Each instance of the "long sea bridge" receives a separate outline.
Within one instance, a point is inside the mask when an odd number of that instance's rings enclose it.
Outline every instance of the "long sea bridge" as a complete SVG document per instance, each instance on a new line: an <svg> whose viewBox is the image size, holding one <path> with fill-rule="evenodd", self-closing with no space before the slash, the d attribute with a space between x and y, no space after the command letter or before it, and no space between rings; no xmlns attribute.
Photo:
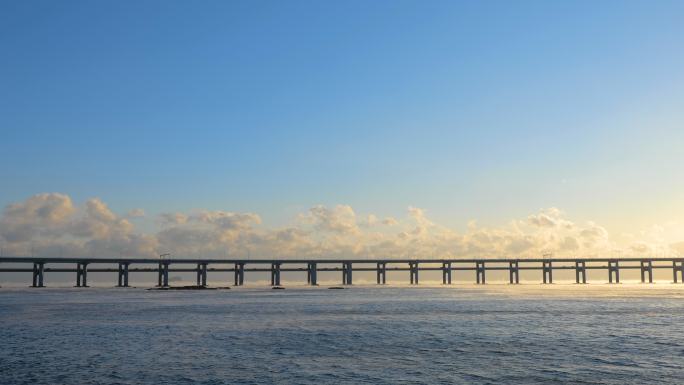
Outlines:
<svg viewBox="0 0 684 385"><path fill-rule="evenodd" d="M177 272L195 272L197 287L206 287L208 273L232 273L234 286L242 286L246 280L247 273L270 272L270 284L275 287L281 285L281 272L301 272L309 285L318 285L318 272L340 272L342 285L353 285L353 272L375 272L378 284L383 285L387 283L387 273L391 271L408 271L408 283L415 285L419 283L420 271L441 271L442 283L446 285L452 284L452 273L456 271L469 271L474 273L474 283L486 284L487 272L507 271L510 284L519 284L521 271L536 271L540 273L540 282L547 284L553 283L553 271L572 270L575 274L575 283L587 284L587 270L601 270L605 272L608 283L620 283L620 271L639 270L642 283L653 283L653 269L671 269L674 283L684 282L684 258L595 258L587 259L565 258L517 259L274 259L178 259L164 258L156 259L134 258L74 258L0 257L0 272L32 273L31 287L45 287L47 272L75 273L77 287L88 287L88 272L107 273L117 273L116 287L129 287L129 274L156 273L158 287L169 287L169 274Z"/></svg>

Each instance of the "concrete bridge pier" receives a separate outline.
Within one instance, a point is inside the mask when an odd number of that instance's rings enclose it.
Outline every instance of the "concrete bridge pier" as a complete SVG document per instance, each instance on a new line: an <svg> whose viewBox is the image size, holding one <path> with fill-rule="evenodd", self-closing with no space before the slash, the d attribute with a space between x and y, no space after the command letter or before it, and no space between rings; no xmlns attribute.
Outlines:
<svg viewBox="0 0 684 385"><path fill-rule="evenodd" d="M198 263L197 266L197 270L196 285L199 286L206 287L207 285L207 264L205 263Z"/></svg>
<svg viewBox="0 0 684 385"><path fill-rule="evenodd" d="M444 262L442 265L443 284L452 284L452 275L451 262Z"/></svg>
<svg viewBox="0 0 684 385"><path fill-rule="evenodd" d="M579 284L579 283L586 284L586 263L583 261L576 261L575 263L576 283Z"/></svg>
<svg viewBox="0 0 684 385"><path fill-rule="evenodd" d="M519 284L519 262L517 261L512 261L510 262L509 263L509 283L512 284Z"/></svg>
<svg viewBox="0 0 684 385"><path fill-rule="evenodd" d="M409 262L410 274L410 282L412 285L415 284L417 285L419 283L418 280L418 262Z"/></svg>
<svg viewBox="0 0 684 385"><path fill-rule="evenodd" d="M384 262L378 262L377 265L376 276L377 274L377 284L386 284L386 263Z"/></svg>
<svg viewBox="0 0 684 385"><path fill-rule="evenodd" d="M163 266L162 262L159 262L158 267L158 282L157 287L162 287L163 279Z"/></svg>
<svg viewBox="0 0 684 385"><path fill-rule="evenodd" d="M641 283L645 283L645 274L648 273L648 281L649 283L653 283L653 278L652 261L640 261L640 269Z"/></svg>
<svg viewBox="0 0 684 385"><path fill-rule="evenodd" d="M345 285L352 285L352 271L353 273L352 267L352 263L350 262L343 262L342 271L342 284Z"/></svg>
<svg viewBox="0 0 684 385"><path fill-rule="evenodd" d="M44 263L40 262L38 262L33 264L33 270L32 287L44 287Z"/></svg>
<svg viewBox="0 0 684 385"><path fill-rule="evenodd" d="M77 274L76 287L88 287L87 282L87 267L88 263L77 263Z"/></svg>
<svg viewBox="0 0 684 385"><path fill-rule="evenodd" d="M308 279L307 278L308 283L312 286L317 286L317 263L313 262L309 262L308 265L307 271L307 275Z"/></svg>
<svg viewBox="0 0 684 385"><path fill-rule="evenodd" d="M244 285L244 263L235 263L234 274L234 285L236 286L240 286Z"/></svg>
<svg viewBox="0 0 684 385"><path fill-rule="evenodd" d="M477 261L476 264L476 280L477 284L485 284L486 282L486 278L485 273L486 271L485 266L485 262L483 261Z"/></svg>
<svg viewBox="0 0 684 385"><path fill-rule="evenodd" d="M128 272L129 274L129 263L124 262L118 264L118 281L117 286L120 287L128 287L129 285Z"/></svg>
<svg viewBox="0 0 684 385"><path fill-rule="evenodd" d="M281 263L276 262L271 264L271 286L280 286L280 269Z"/></svg>
<svg viewBox="0 0 684 385"><path fill-rule="evenodd" d="M165 262L161 263L162 268L161 269L161 287L168 287L169 285L169 262Z"/></svg>
<svg viewBox="0 0 684 385"><path fill-rule="evenodd" d="M673 279L674 283L678 283L678 272L682 279L681 282L684 283L684 261L679 261L679 266L677 262L678 261L673 261Z"/></svg>
<svg viewBox="0 0 684 385"><path fill-rule="evenodd" d="M550 261L543 261L543 267L542 265L543 275L543 283L545 284L550 283L548 284L553 283L552 271L552 262Z"/></svg>
<svg viewBox="0 0 684 385"><path fill-rule="evenodd" d="M608 263L609 283L613 283L614 278L615 279L615 283L619 283L619 264L617 260L608 261Z"/></svg>

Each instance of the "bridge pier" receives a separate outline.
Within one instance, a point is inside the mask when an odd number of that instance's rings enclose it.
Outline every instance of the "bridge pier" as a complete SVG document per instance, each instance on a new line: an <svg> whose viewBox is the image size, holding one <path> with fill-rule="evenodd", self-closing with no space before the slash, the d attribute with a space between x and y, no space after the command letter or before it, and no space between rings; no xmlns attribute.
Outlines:
<svg viewBox="0 0 684 385"><path fill-rule="evenodd" d="M552 271L552 262L550 261L543 261L543 267L542 265L543 275L543 283L545 284L550 283L548 284L553 283Z"/></svg>
<svg viewBox="0 0 684 385"><path fill-rule="evenodd" d="M169 262L164 262L160 264L161 266L160 273L161 271L161 287L168 287L169 285Z"/></svg>
<svg viewBox="0 0 684 385"><path fill-rule="evenodd" d="M512 261L510 262L509 263L509 283L512 284L519 284L519 262L517 261Z"/></svg>
<svg viewBox="0 0 684 385"><path fill-rule="evenodd" d="M648 275L648 281L649 283L653 283L653 278L652 261L640 261L640 271L641 283L645 283L645 274L647 271Z"/></svg>
<svg viewBox="0 0 684 385"><path fill-rule="evenodd" d="M307 273L307 282L312 286L317 286L317 263L313 262L309 262L308 264Z"/></svg>
<svg viewBox="0 0 684 385"><path fill-rule="evenodd" d="M443 284L447 284L451 285L452 283L452 275L451 262L444 262L442 265Z"/></svg>
<svg viewBox="0 0 684 385"><path fill-rule="evenodd" d="M44 263L40 262L38 262L33 264L33 270L32 287L44 287Z"/></svg>
<svg viewBox="0 0 684 385"><path fill-rule="evenodd" d="M377 265L376 273L377 277L377 284L386 284L386 263L384 262L378 262Z"/></svg>
<svg viewBox="0 0 684 385"><path fill-rule="evenodd" d="M682 278L681 282L684 283L684 261L679 261L679 267L677 264L677 260L673 261L673 278L674 283L678 283L677 277L679 272L679 274Z"/></svg>
<svg viewBox="0 0 684 385"><path fill-rule="evenodd" d="M418 262L409 262L410 278L410 284L414 285L415 283L417 286L418 282Z"/></svg>
<svg viewBox="0 0 684 385"><path fill-rule="evenodd" d="M586 263L583 261L576 261L575 263L576 283L579 284L579 283L586 284Z"/></svg>
<svg viewBox="0 0 684 385"><path fill-rule="evenodd" d="M352 263L350 262L343 262L342 273L343 271L342 278L342 284L345 285L352 285Z"/></svg>
<svg viewBox="0 0 684 385"><path fill-rule="evenodd" d="M318 268L316 262L309 262L308 266L306 270L306 280L309 285L314 286L318 286Z"/></svg>
<svg viewBox="0 0 684 385"><path fill-rule="evenodd" d="M118 281L117 286L120 287L128 287L129 285L128 272L129 274L129 263L125 262L118 264Z"/></svg>
<svg viewBox="0 0 684 385"><path fill-rule="evenodd" d="M88 287L87 282L87 267L88 263L77 263L77 274L76 287Z"/></svg>
<svg viewBox="0 0 684 385"><path fill-rule="evenodd" d="M485 262L483 261L476 261L476 280L477 284L485 284L486 282L486 278L485 273L486 271L485 266Z"/></svg>
<svg viewBox="0 0 684 385"><path fill-rule="evenodd" d="M271 264L271 286L280 286L280 269L281 263L276 262Z"/></svg>
<svg viewBox="0 0 684 385"><path fill-rule="evenodd" d="M157 287L162 287L163 279L163 266L162 262L159 262L158 267L158 280Z"/></svg>
<svg viewBox="0 0 684 385"><path fill-rule="evenodd" d="M207 263L198 263L197 266L197 271L196 284L197 286L206 287L207 285Z"/></svg>
<svg viewBox="0 0 684 385"><path fill-rule="evenodd" d="M244 263L240 262L241 263L235 263L234 274L234 285L236 286L240 286L244 285Z"/></svg>
<svg viewBox="0 0 684 385"><path fill-rule="evenodd" d="M613 279L615 278L615 283L619 283L619 263L617 260L608 261L608 263L609 283L613 283Z"/></svg>

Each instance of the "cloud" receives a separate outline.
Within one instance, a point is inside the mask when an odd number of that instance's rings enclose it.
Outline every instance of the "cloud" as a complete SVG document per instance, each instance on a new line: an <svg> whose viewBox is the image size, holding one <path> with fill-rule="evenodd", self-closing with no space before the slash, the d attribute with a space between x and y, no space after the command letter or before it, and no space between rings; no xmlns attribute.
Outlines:
<svg viewBox="0 0 684 385"><path fill-rule="evenodd" d="M680 255L684 255L684 242L676 242L678 243L673 243L669 245L671 249L675 251L676 253Z"/></svg>
<svg viewBox="0 0 684 385"><path fill-rule="evenodd" d="M393 226L398 224L398 222L395 218L391 217L387 217L383 219L382 224L388 226Z"/></svg>
<svg viewBox="0 0 684 385"><path fill-rule="evenodd" d="M338 205L333 208L328 208L319 204L309 209L309 213L304 218L306 222L310 222L315 224L316 228L322 231L345 234L358 233L359 229L356 220L356 215L351 206L345 205Z"/></svg>
<svg viewBox="0 0 684 385"><path fill-rule="evenodd" d="M608 235L608 231L604 228L590 221L588 222L586 227L580 230L579 235L582 241L583 245L587 248L603 245L609 244Z"/></svg>
<svg viewBox="0 0 684 385"><path fill-rule="evenodd" d="M650 245L644 242L637 242L629 246L632 251L642 254L644 254L652 252Z"/></svg>
<svg viewBox="0 0 684 385"><path fill-rule="evenodd" d="M0 240L6 254L58 256L154 256L162 252L169 252L176 256L192 257L315 258L338 258L501 257L538 257L547 252L559 257L614 255L617 249L622 255L637 256L652 253L667 255L684 252L684 243L667 244L662 230L655 226L628 238L623 245L612 239L606 228L594 222L577 223L569 220L563 212L556 208L544 209L503 226L482 227L469 220L465 231L459 231L432 221L424 209L408 206L404 217L384 217L371 213L360 215L349 205L324 206L316 205L297 216L291 225L278 228L264 226L258 214L218 210L166 213L136 223L146 223L147 232L139 231L128 218L143 218L144 210L136 208L121 217L100 199L94 197L76 206L68 195L46 192L6 206L0 218Z"/></svg>
<svg viewBox="0 0 684 385"><path fill-rule="evenodd" d="M136 209L130 210L127 214L128 217L131 218L141 218L145 217L145 210L140 208L138 208Z"/></svg>
<svg viewBox="0 0 684 385"><path fill-rule="evenodd" d="M28 241L36 237L42 237L49 236L54 232L59 232L61 227L67 220L74 213L75 209L69 196L57 193L45 193L32 196L24 201L11 204L4 209L0 222L0 235L7 243L18 243Z"/></svg>
<svg viewBox="0 0 684 385"><path fill-rule="evenodd" d="M247 230L254 224L261 224L261 219L257 214L249 213L237 213L221 211L203 211L195 215L189 217L191 220L203 223L214 225L222 229L229 230Z"/></svg>
<svg viewBox="0 0 684 385"><path fill-rule="evenodd" d="M580 245L578 241L575 237L569 236L565 236L561 242L559 244L559 249L562 251L568 251L572 252L576 251L580 249Z"/></svg>
<svg viewBox="0 0 684 385"><path fill-rule="evenodd" d="M527 217L527 221L530 225L541 228L554 228L563 227L567 229L571 229L574 225L571 221L569 221L563 218L563 212L557 208L553 207L548 209L542 210L539 213L530 215Z"/></svg>
<svg viewBox="0 0 684 385"><path fill-rule="evenodd" d="M32 254L51 255L61 254L65 252L75 256L99 254L103 256L123 254L147 256L154 252L157 243L156 236L134 233L134 227L128 220L113 213L105 203L97 198L90 199L81 207L74 206L70 197L63 194L46 193L32 196L24 201L11 204L6 207L0 219L0 237L9 253L20 255Z"/></svg>
<svg viewBox="0 0 684 385"><path fill-rule="evenodd" d="M158 216L160 220L163 225L178 224L183 224L187 222L188 220L188 216L184 214L180 213L163 213Z"/></svg>

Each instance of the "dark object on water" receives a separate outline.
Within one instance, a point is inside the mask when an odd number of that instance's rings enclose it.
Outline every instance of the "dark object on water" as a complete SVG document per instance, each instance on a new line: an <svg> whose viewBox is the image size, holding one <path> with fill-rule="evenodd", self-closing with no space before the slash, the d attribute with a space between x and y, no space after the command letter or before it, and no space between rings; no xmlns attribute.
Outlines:
<svg viewBox="0 0 684 385"><path fill-rule="evenodd" d="M272 290L285 290L285 287L279 286L276 286L272 287Z"/></svg>
<svg viewBox="0 0 684 385"><path fill-rule="evenodd" d="M327 289L332 289L339 290L346 289L343 287L336 286L334 287L330 287Z"/></svg>
<svg viewBox="0 0 684 385"><path fill-rule="evenodd" d="M150 288L146 290L215 290L218 288L210 288L205 286L201 286L192 285L188 286L166 287Z"/></svg>
<svg viewBox="0 0 684 385"><path fill-rule="evenodd" d="M218 287L215 289L222 290L229 290L232 288L227 286L225 287Z"/></svg>

